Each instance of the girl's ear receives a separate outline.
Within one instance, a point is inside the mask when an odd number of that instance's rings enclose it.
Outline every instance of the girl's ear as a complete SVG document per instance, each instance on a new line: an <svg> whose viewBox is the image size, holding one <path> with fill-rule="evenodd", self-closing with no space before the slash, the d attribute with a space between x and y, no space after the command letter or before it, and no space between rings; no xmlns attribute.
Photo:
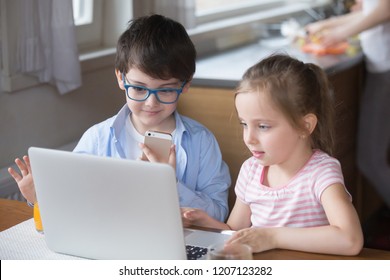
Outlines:
<svg viewBox="0 0 390 280"><path fill-rule="evenodd" d="M317 118L315 114L311 113L309 113L303 117L303 122L305 130L305 133L307 133L307 135L311 135L315 128L317 124Z"/></svg>
<svg viewBox="0 0 390 280"><path fill-rule="evenodd" d="M117 79L118 84L121 90L125 90L124 85L124 81L122 79L122 73L117 69L115 69L115 75Z"/></svg>

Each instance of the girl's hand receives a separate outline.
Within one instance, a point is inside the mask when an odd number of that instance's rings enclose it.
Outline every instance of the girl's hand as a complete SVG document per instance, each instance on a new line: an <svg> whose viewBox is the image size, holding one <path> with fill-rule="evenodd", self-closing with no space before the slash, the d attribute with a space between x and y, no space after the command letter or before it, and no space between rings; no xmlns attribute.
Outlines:
<svg viewBox="0 0 390 280"><path fill-rule="evenodd" d="M187 227L193 225L207 227L207 222L209 218L210 218L206 212L200 209L183 207L182 206L181 210L183 225L185 227Z"/></svg>
<svg viewBox="0 0 390 280"><path fill-rule="evenodd" d="M266 228L245 228L234 233L232 237L227 241L227 244L233 243L237 242L249 245L252 249L253 252L260 252L276 248L275 247L274 242L270 229Z"/></svg>
<svg viewBox="0 0 390 280"><path fill-rule="evenodd" d="M20 174L12 168L8 168L9 173L14 179L18 185L19 188L22 194L27 201L34 203L37 201L33 179L32 175L30 162L28 156L24 156L23 161L18 158L14 160L16 161L15 162L19 168Z"/></svg>

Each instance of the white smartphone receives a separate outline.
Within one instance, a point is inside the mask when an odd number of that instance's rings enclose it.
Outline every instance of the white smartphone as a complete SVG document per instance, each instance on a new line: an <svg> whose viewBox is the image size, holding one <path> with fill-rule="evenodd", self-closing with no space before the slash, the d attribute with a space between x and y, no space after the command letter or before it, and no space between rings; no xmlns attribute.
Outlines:
<svg viewBox="0 0 390 280"><path fill-rule="evenodd" d="M146 130L144 144L149 148L156 154L159 159L165 162L168 162L169 155L171 144L172 146L172 138L171 134L163 132L153 131L148 130L147 132ZM142 158L143 159L147 159L145 155L143 153Z"/></svg>

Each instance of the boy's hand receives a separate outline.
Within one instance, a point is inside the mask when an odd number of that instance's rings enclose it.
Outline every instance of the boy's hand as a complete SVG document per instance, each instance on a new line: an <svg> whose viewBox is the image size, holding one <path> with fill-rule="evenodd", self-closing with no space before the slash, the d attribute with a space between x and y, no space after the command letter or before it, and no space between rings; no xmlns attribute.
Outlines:
<svg viewBox="0 0 390 280"><path fill-rule="evenodd" d="M181 210L183 224L184 228L192 225L201 226L206 226L207 228L207 221L209 217L207 213L202 210L194 208L190 208L182 207Z"/></svg>
<svg viewBox="0 0 390 280"><path fill-rule="evenodd" d="M172 166L175 171L176 169L176 156L175 145L173 145L170 147L170 151L169 155L168 162L166 162L159 158L158 157L155 153L145 145L142 143L140 143L139 146L141 149L143 153L142 157L139 159L146 161L162 163L166 163Z"/></svg>
<svg viewBox="0 0 390 280"><path fill-rule="evenodd" d="M19 188L22 194L26 200L32 203L34 203L37 201L33 179L32 175L30 162L28 156L24 156L22 161L21 159L17 158L16 157L15 162L19 168L20 174L12 168L8 168L9 173L14 179L18 185Z"/></svg>

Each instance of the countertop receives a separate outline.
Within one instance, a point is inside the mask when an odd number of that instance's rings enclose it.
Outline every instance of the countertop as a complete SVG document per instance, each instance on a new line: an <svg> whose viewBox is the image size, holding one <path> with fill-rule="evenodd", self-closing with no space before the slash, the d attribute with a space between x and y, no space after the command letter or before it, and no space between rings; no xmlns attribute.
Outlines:
<svg viewBox="0 0 390 280"><path fill-rule="evenodd" d="M296 46L288 42L286 38L281 37L263 40L252 44L199 59L196 65L196 72L192 84L194 86L222 87L227 88L234 88L246 70L263 58L273 53L278 52L288 54L304 62L310 62L318 65L324 69L329 75L333 75L356 65L363 60L363 54L358 49L355 54L329 55L318 56L311 54L304 53Z"/></svg>

